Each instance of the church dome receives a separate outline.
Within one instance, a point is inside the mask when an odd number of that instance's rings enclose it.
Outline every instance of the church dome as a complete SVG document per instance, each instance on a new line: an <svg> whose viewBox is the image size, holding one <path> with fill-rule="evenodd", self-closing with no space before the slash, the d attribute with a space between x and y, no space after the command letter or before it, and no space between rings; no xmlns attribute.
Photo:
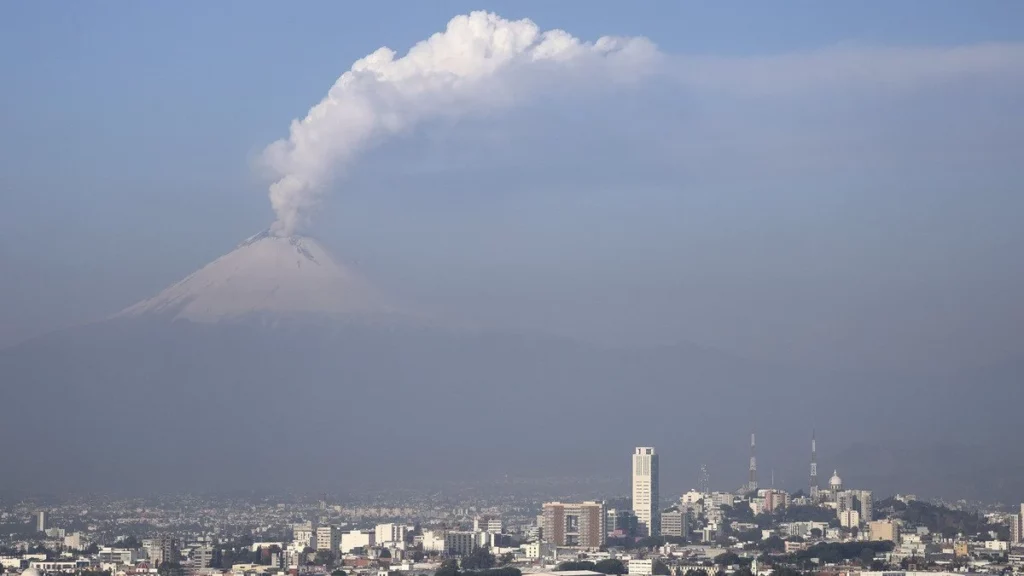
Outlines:
<svg viewBox="0 0 1024 576"><path fill-rule="evenodd" d="M830 487L835 487L837 488L842 486L842 480L838 475L836 470L829 481Z"/></svg>
<svg viewBox="0 0 1024 576"><path fill-rule="evenodd" d="M40 572L40 571L35 568L30 567L22 572L20 576L42 576Z"/></svg>

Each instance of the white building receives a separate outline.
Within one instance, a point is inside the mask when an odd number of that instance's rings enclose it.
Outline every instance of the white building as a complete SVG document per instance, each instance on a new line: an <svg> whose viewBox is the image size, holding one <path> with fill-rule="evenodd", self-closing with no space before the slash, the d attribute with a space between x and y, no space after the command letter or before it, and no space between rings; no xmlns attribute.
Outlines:
<svg viewBox="0 0 1024 576"><path fill-rule="evenodd" d="M138 560L138 555L135 549L105 547L100 549L98 556L98 561L102 563L110 563L130 565L134 565Z"/></svg>
<svg viewBox="0 0 1024 576"><path fill-rule="evenodd" d="M410 531L410 527L406 525L391 523L386 524L378 524L375 528L375 542L379 544L404 542L407 536Z"/></svg>
<svg viewBox="0 0 1024 576"><path fill-rule="evenodd" d="M526 558L533 560L539 559L545 557L551 556L554 551L554 547L548 544L538 541L537 541L521 545L521 548Z"/></svg>
<svg viewBox="0 0 1024 576"><path fill-rule="evenodd" d="M653 559L648 558L646 559L629 559L627 569L629 575L646 576L651 576L653 573Z"/></svg>
<svg viewBox="0 0 1024 576"><path fill-rule="evenodd" d="M860 513L856 510L848 509L839 513L839 517L840 525L845 528L852 528L860 526Z"/></svg>
<svg viewBox="0 0 1024 576"><path fill-rule="evenodd" d="M686 505L692 505L697 503L703 500L704 494L696 490L691 490L681 496L680 500L681 504Z"/></svg>
<svg viewBox="0 0 1024 576"><path fill-rule="evenodd" d="M659 459L653 447L636 447L632 459L632 504L634 513L637 517L638 527L641 533L647 535L657 535L660 531L658 514L659 494Z"/></svg>
<svg viewBox="0 0 1024 576"><path fill-rule="evenodd" d="M316 529L316 545L315 547L317 551L338 551L340 530L335 526L330 525L325 526L321 526Z"/></svg>
<svg viewBox="0 0 1024 576"><path fill-rule="evenodd" d="M64 547L71 550L82 550L88 545L81 532L75 532L63 538Z"/></svg>
<svg viewBox="0 0 1024 576"><path fill-rule="evenodd" d="M47 512L44 510L40 510L37 515L37 532L45 532L47 529Z"/></svg>
<svg viewBox="0 0 1024 576"><path fill-rule="evenodd" d="M432 552L443 553L445 544L444 531L429 531L424 531L421 537L421 542L424 552Z"/></svg>
<svg viewBox="0 0 1024 576"><path fill-rule="evenodd" d="M463 556L471 554L476 547L476 538L474 532L466 531L447 531L444 536L444 553L448 555L457 556Z"/></svg>
<svg viewBox="0 0 1024 576"><path fill-rule="evenodd" d="M499 516L477 516L474 520L473 530L477 532L486 532L498 534L502 534L504 530L503 519Z"/></svg>
<svg viewBox="0 0 1024 576"><path fill-rule="evenodd" d="M315 548L316 542L316 538L315 540L317 525L311 522L297 524L293 524L292 528L293 534L293 544L301 549L308 547Z"/></svg>
<svg viewBox="0 0 1024 576"><path fill-rule="evenodd" d="M0 567L5 568L10 568L21 569L24 565L23 559L19 557L13 556L0 556Z"/></svg>
<svg viewBox="0 0 1024 576"><path fill-rule="evenodd" d="M372 547L376 545L376 531L361 531L353 530L341 534L340 539L340 550L344 553L348 553L357 548Z"/></svg>

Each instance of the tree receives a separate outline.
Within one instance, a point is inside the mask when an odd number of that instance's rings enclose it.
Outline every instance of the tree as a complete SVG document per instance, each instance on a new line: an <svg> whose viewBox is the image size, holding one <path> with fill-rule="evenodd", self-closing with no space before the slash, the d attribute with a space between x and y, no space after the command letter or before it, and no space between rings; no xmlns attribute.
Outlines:
<svg viewBox="0 0 1024 576"><path fill-rule="evenodd" d="M870 567L873 562L875 557L875 553L872 549L868 548L863 548L860 553L860 561L863 567Z"/></svg>
<svg viewBox="0 0 1024 576"><path fill-rule="evenodd" d="M684 576L708 576L708 571L701 569L690 569L685 572Z"/></svg>
<svg viewBox="0 0 1024 576"><path fill-rule="evenodd" d="M714 558L714 564L721 566L728 566L738 564L740 559L738 555L734 553L730 552L726 552L719 555Z"/></svg>
<svg viewBox="0 0 1024 576"><path fill-rule="evenodd" d="M344 570L340 569L336 569L331 572L331 576L347 576L347 574Z"/></svg>
<svg viewBox="0 0 1024 576"><path fill-rule="evenodd" d="M555 571L595 571L596 565L595 563L588 561L567 561L561 563L556 567Z"/></svg>
<svg viewBox="0 0 1024 576"><path fill-rule="evenodd" d="M157 570L158 576L184 576L184 571L180 563L174 562L162 562Z"/></svg>
<svg viewBox="0 0 1024 576"><path fill-rule="evenodd" d="M811 528L810 533L811 537L816 538L820 538L824 535L823 534L822 530L818 528Z"/></svg>
<svg viewBox="0 0 1024 576"><path fill-rule="evenodd" d="M653 562L652 571L653 575L658 576L671 576L671 571L667 565L660 559L654 559Z"/></svg>
<svg viewBox="0 0 1024 576"><path fill-rule="evenodd" d="M495 558L488 547L482 547L474 550L471 554L464 557L461 562L461 568L464 570L487 570L493 568L496 562Z"/></svg>
<svg viewBox="0 0 1024 576"><path fill-rule="evenodd" d="M628 569L621 560L615 559L607 559L599 561L595 564L593 570L604 574L613 575L623 575L628 573Z"/></svg>
<svg viewBox="0 0 1024 576"><path fill-rule="evenodd" d="M502 566L506 566L514 562L515 556L513 552L508 552L501 555L501 556L498 560L498 564Z"/></svg>
<svg viewBox="0 0 1024 576"><path fill-rule="evenodd" d="M318 565L329 565L333 564L334 560L334 553L329 550L320 550L316 552L314 563Z"/></svg>
<svg viewBox="0 0 1024 576"><path fill-rule="evenodd" d="M770 553L777 552L781 552L785 550L785 543L778 535L771 535L766 539L762 540L759 546L760 550Z"/></svg>
<svg viewBox="0 0 1024 576"><path fill-rule="evenodd" d="M438 569L435 573L435 576L458 576L458 563L453 559L450 559L443 561Z"/></svg>
<svg viewBox="0 0 1024 576"><path fill-rule="evenodd" d="M737 539L741 542L758 542L762 540L763 535L761 530L756 528L750 530L739 532L735 535Z"/></svg>
<svg viewBox="0 0 1024 576"><path fill-rule="evenodd" d="M130 535L115 542L114 546L115 548L134 549L140 549L142 546L140 541L133 535Z"/></svg>

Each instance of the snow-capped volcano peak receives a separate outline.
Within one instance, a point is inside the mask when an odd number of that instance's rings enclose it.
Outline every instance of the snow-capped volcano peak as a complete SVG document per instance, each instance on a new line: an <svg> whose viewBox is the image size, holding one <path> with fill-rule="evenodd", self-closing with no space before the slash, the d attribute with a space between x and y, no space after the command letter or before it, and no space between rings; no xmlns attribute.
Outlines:
<svg viewBox="0 0 1024 576"><path fill-rule="evenodd" d="M336 262L317 240L301 236L280 237L265 231L251 237L229 252L151 298L123 310L117 316L163 315L200 322L212 322L252 315L357 315L391 312L379 302L367 284L353 272Z"/></svg>

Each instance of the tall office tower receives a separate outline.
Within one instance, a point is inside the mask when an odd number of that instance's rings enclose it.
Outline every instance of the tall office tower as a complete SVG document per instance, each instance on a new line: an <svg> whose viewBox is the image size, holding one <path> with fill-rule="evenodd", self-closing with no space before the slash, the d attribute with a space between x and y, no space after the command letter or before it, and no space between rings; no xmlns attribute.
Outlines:
<svg viewBox="0 0 1024 576"><path fill-rule="evenodd" d="M543 542L557 546L591 548L599 548L606 543L606 512L603 502L592 502L571 503L551 502L543 504L543 511L541 517Z"/></svg>
<svg viewBox="0 0 1024 576"><path fill-rule="evenodd" d="M857 490L855 493L859 506L859 510L862 522L867 523L872 521L873 511L873 493L869 490Z"/></svg>
<svg viewBox="0 0 1024 576"><path fill-rule="evenodd" d="M756 452L755 434L751 433L750 455L748 489L747 490L752 492L757 490L758 486L757 477Z"/></svg>
<svg viewBox="0 0 1024 576"><path fill-rule="evenodd" d="M45 532L47 528L47 513L44 509L38 512L37 519L37 532Z"/></svg>
<svg viewBox="0 0 1024 576"><path fill-rule="evenodd" d="M1010 516L1010 544L1020 544L1024 543L1024 504L1020 504L1020 514L1015 514Z"/></svg>
<svg viewBox="0 0 1024 576"><path fill-rule="evenodd" d="M155 563L159 565L165 563L176 563L180 561L180 550L179 541L174 537L167 534L163 534L152 540L154 549L149 551L149 555L151 559L158 558Z"/></svg>
<svg viewBox="0 0 1024 576"><path fill-rule="evenodd" d="M321 525L316 530L316 551L338 551L341 537L341 533L337 526L330 525Z"/></svg>
<svg viewBox="0 0 1024 576"><path fill-rule="evenodd" d="M698 489L701 494L710 494L710 482L709 471L707 465L703 464L700 469L700 473L698 485Z"/></svg>
<svg viewBox="0 0 1024 576"><path fill-rule="evenodd" d="M653 447L636 447L632 459L632 501L633 511L637 518L639 531L644 535L655 535L659 534L658 514L659 510L659 459Z"/></svg>
<svg viewBox="0 0 1024 576"><path fill-rule="evenodd" d="M812 501L817 502L819 498L819 488L817 474L816 442L814 430L812 428L811 456L810 469L810 490L809 495Z"/></svg>

